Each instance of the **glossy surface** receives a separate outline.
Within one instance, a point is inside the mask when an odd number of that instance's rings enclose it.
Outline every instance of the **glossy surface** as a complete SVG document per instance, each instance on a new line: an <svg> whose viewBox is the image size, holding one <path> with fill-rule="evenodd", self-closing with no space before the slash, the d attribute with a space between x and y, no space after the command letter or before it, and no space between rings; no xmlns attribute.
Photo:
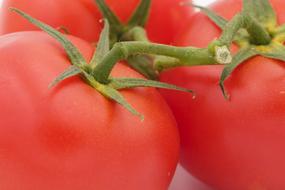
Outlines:
<svg viewBox="0 0 285 190"><path fill-rule="evenodd" d="M285 141L285 92L285 63L260 57L256 57L242 64L238 68L225 83L227 89L231 96L230 101L225 100L218 85L219 78L223 68L222 66L211 66L183 67L167 71L160 76L162 80L192 89L198 94L194 100L190 95L172 92L161 91L172 109L177 120L181 136L181 162L191 173L217 190L274 190L285 189L283 174L285 169L285 155L284 151ZM192 45L203 47L220 35L220 30L208 19L198 12L189 23L189 27L181 37L179 41L179 45ZM241 1L233 0L219 1L211 7L221 15L228 18L232 17L241 7ZM279 22L284 24L284 1L271 1L277 11Z"/></svg>
<svg viewBox="0 0 285 190"><path fill-rule="evenodd" d="M126 98L145 118L143 123L138 117L134 116L121 106L108 100L84 82L78 77L68 79L50 90L47 86L70 65L64 51L56 41L43 32L26 32L24 33L16 33L0 37L0 106L1 110L0 119L0 190L30 190L34 189L47 190L55 189L66 190L92 190L96 189L105 190L115 189L134 190L163 190L167 189L175 170L178 159L179 139L175 121L168 107L157 91L152 88L140 88L121 91ZM69 37L76 45L88 60L94 50L88 43L74 37ZM112 76L137 77L141 76L125 66L118 63Z"/></svg>

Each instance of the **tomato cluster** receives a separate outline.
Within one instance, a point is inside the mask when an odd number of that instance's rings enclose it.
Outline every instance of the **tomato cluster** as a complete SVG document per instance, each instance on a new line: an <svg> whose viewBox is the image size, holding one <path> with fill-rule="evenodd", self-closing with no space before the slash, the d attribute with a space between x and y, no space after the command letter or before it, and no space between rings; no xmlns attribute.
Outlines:
<svg viewBox="0 0 285 190"><path fill-rule="evenodd" d="M284 58L285 27L284 0L222 0L215 3L207 9L199 7L202 11L194 13L193 8L186 3L181 4L180 0L153 0L150 5L150 0L44 0L38 1L4 0L0 14L0 190L80 190L167 190L174 174L179 161L186 170L212 188L219 190L248 190L259 189L274 190L285 189L283 177L285 155L283 151L285 144ZM140 74L147 76L144 72L154 73L161 82L147 79ZM116 29L120 32L114 42L109 40ZM148 18L144 23L130 22L131 18L141 19ZM115 26L111 19L115 19L120 24ZM186 89L193 89L195 95L181 91L193 92ZM151 87L168 88L160 90ZM177 89L172 92L166 89Z"/></svg>

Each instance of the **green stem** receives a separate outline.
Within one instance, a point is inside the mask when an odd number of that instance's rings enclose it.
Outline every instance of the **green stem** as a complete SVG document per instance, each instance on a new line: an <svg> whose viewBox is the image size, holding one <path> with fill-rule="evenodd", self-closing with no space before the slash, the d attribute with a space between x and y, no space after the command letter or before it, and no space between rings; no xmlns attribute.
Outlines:
<svg viewBox="0 0 285 190"><path fill-rule="evenodd" d="M141 54L137 55L129 56L127 60L128 65L135 70L147 78L153 80L157 80L158 78L158 72L154 69L153 65L155 57L154 55ZM132 41L149 42L149 40L147 36L147 34L144 28L140 26L135 26L129 30L122 36L120 40L123 41Z"/></svg>
<svg viewBox="0 0 285 190"><path fill-rule="evenodd" d="M139 26L135 26L137 27L134 27L127 32L122 36L120 40L123 41L140 41L149 42L149 40L147 36L146 32L144 28Z"/></svg>
<svg viewBox="0 0 285 190"><path fill-rule="evenodd" d="M253 18L248 14L244 12L237 14L232 20L227 23L219 40L222 44L229 46L232 42L239 29L244 28L247 30L250 36L251 43L255 44L256 45L266 45L270 43L271 42L271 38L270 34L266 31L266 29Z"/></svg>
<svg viewBox="0 0 285 190"><path fill-rule="evenodd" d="M105 84L109 82L108 78L112 69L117 62L121 60L126 60L130 56L140 54L149 54L167 56L175 58L179 60L180 66L204 65L208 65L217 63L217 61L214 54L209 51L208 48L204 48L182 47L178 47L153 43L145 42L121 42L115 44L111 50L104 58L101 62L97 64L97 65L93 71L94 76L95 76L97 81Z"/></svg>

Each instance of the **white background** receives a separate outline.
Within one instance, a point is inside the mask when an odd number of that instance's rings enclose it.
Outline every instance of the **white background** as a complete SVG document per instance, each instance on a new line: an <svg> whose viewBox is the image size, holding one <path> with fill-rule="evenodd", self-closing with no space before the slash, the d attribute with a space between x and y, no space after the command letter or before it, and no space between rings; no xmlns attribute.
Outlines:
<svg viewBox="0 0 285 190"><path fill-rule="evenodd" d="M193 0L193 2L199 5L207 5L215 1L213 0Z"/></svg>

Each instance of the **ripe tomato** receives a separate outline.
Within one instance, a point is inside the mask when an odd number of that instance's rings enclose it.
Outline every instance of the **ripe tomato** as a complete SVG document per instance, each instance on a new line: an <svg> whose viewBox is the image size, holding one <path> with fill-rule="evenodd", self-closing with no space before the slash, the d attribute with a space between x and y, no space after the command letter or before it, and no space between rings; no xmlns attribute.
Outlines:
<svg viewBox="0 0 285 190"><path fill-rule="evenodd" d="M253 190L262 189L270 190L285 189L283 174L285 169L285 154L284 150L285 144L285 92L285 67L283 62L265 58L259 56L251 59L239 66L225 83L227 90L231 96L230 102L224 98L218 84L223 66L209 66L183 67L163 72L160 80L193 89L197 94L196 100L192 97L178 92L167 92L162 90L163 95L172 109L177 120L180 132L182 148L181 159L182 165L195 176L218 190ZM191 45L204 47L214 39L219 36L221 31L205 16L200 12L193 16L188 29L179 41L179 45ZM241 1L233 0L223 0L214 4L211 8L226 18L232 17L241 7ZM285 6L285 1L271 1L277 13L280 24L285 22L285 15L281 8Z"/></svg>
<svg viewBox="0 0 285 190"><path fill-rule="evenodd" d="M53 189L68 190L109 190L113 189L126 190L166 190L174 173L178 159L179 139L175 121L167 105L156 90L152 88L140 88L121 91L124 97L139 111L145 116L144 121L133 115L121 106L107 99L77 77L68 79L52 89L48 89L49 83L70 65L68 58L59 44L45 33L39 32L19 32L0 37L0 89L0 181L0 190L30 190L34 189L49 190ZM90 44L74 37L69 36L70 40L76 45L86 58L90 59L93 50ZM119 77L142 77L121 63L115 67L112 75Z"/></svg>
<svg viewBox="0 0 285 190"><path fill-rule="evenodd" d="M100 21L102 17L96 7L94 0L37 0L33 1L11 0L4 0L0 15L1 19L0 24L0 34L4 34L24 30L36 30L36 28L15 15L10 13L8 9L10 7L16 7L28 13L34 17L56 28L62 26L66 27L71 34L92 42L97 41L100 32L102 28ZM153 0L149 20L147 24L146 29L151 40L162 43L172 43L177 32L184 24L183 20L189 16L192 11L191 6L180 6L180 0ZM107 3L122 21L127 21L138 4L140 0L106 0Z"/></svg>

